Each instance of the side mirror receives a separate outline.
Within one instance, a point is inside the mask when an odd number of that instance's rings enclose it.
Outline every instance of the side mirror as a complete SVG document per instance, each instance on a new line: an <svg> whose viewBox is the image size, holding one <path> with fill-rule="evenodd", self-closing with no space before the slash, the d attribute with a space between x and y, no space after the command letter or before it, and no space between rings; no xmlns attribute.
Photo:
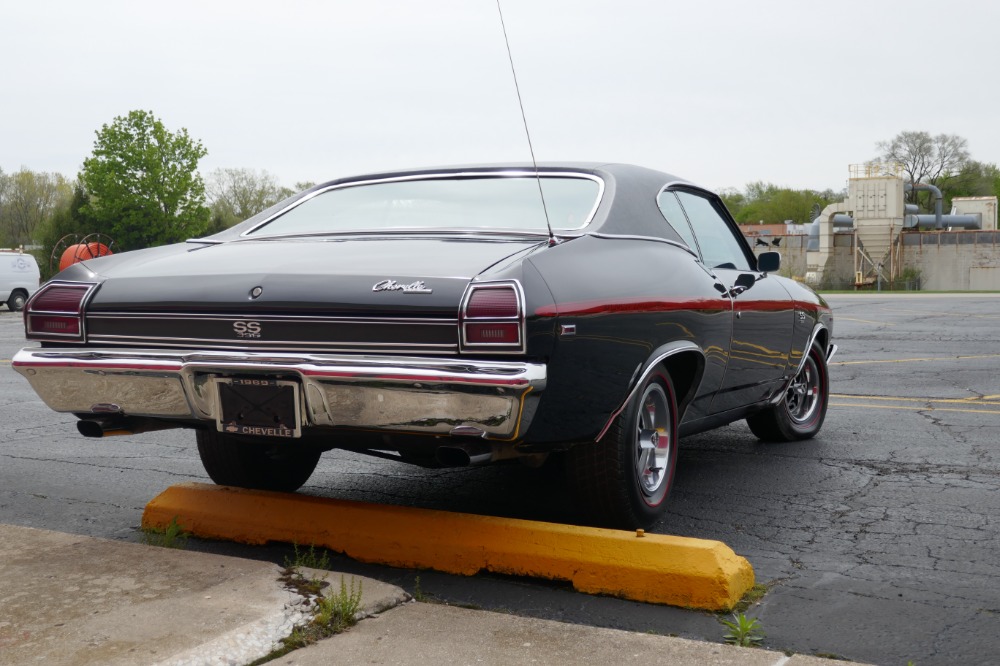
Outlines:
<svg viewBox="0 0 1000 666"><path fill-rule="evenodd" d="M781 260L781 256L779 252L769 251L760 254L757 258L757 268L759 272L766 273L777 272L780 268Z"/></svg>

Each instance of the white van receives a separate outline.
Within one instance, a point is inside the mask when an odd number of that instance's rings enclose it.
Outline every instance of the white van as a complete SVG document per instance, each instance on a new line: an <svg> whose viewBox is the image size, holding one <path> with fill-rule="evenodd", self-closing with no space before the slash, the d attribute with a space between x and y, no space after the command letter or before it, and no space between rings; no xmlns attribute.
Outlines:
<svg viewBox="0 0 1000 666"><path fill-rule="evenodd" d="M32 255L18 250L0 250L0 303L6 303L8 308L13 311L20 311L28 299L39 287L40 273L36 260Z"/></svg>

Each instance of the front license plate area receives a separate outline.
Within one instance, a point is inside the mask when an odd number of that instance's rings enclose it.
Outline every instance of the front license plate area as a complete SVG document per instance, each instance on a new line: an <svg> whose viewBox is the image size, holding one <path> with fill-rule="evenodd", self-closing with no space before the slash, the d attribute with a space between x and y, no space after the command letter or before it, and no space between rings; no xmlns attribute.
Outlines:
<svg viewBox="0 0 1000 666"><path fill-rule="evenodd" d="M218 400L217 423L218 430L229 434L289 438L301 437L299 386L297 382L280 380L249 378L216 378Z"/></svg>

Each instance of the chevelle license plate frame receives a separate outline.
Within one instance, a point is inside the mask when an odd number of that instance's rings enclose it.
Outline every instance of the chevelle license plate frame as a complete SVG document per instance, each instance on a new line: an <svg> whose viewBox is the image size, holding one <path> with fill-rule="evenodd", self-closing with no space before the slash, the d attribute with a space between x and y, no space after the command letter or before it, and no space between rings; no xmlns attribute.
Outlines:
<svg viewBox="0 0 1000 666"><path fill-rule="evenodd" d="M301 437L302 415L299 383L295 381L263 378L237 377L215 377L214 381L216 402L216 421L218 431L228 434L292 439Z"/></svg>

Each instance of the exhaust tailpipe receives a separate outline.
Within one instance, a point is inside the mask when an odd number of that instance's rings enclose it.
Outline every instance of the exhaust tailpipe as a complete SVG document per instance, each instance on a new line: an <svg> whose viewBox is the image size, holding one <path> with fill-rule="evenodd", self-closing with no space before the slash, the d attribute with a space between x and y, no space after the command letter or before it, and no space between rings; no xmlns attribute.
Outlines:
<svg viewBox="0 0 1000 666"><path fill-rule="evenodd" d="M494 460L492 448L488 445L451 444L446 446L437 447L436 456L439 463L445 467L464 467L488 464Z"/></svg>
<svg viewBox="0 0 1000 666"><path fill-rule="evenodd" d="M119 418L91 419L82 419L77 422L77 428L80 434L89 438L97 438L137 434L145 432L176 428L181 426L167 422L145 419L123 417Z"/></svg>

